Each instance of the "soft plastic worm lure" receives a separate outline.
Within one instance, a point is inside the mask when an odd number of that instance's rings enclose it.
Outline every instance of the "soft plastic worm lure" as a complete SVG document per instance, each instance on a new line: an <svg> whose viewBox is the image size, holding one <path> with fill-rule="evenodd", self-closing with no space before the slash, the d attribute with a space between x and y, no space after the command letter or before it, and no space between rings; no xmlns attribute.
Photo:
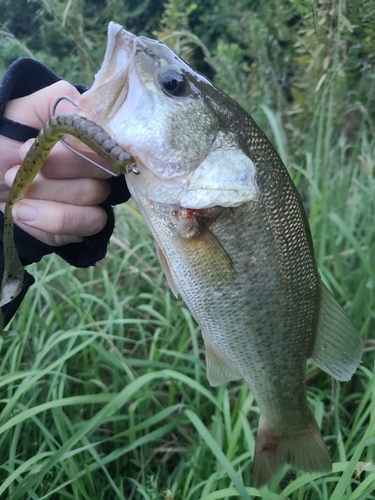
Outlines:
<svg viewBox="0 0 375 500"><path fill-rule="evenodd" d="M0 307L13 300L19 293L22 287L24 272L15 245L13 234L13 224L12 210L14 206L21 198L43 165L49 153L58 140L65 134L74 136L89 147L110 164L119 173L139 173L133 158L125 151L98 125L76 114L61 114L51 118L40 132L23 161L10 190L4 213L4 236L3 240L4 252L4 274L1 288Z"/></svg>
<svg viewBox="0 0 375 500"><path fill-rule="evenodd" d="M119 176L122 172L118 171L114 172L99 164L90 158L81 153L68 144L68 143L60 137L60 141L65 147L78 156L84 159L95 166L109 174L115 177ZM70 97L65 95L58 98L54 104L52 111L52 117L56 116L55 115L57 106L62 100L66 100L76 107L79 105ZM140 172L138 168L137 168L135 164L128 165L128 170L138 175Z"/></svg>

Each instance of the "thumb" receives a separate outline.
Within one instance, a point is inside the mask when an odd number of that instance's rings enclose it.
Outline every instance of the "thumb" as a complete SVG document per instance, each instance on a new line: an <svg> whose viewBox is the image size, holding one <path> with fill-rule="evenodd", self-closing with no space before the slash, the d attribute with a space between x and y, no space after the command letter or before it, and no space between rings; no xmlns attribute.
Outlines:
<svg viewBox="0 0 375 500"><path fill-rule="evenodd" d="M9 101L6 108L5 116L13 120L31 126L40 130L51 117L54 105L58 98L64 96L68 96L74 101L78 103L80 99L81 95L74 86L65 81L59 81L32 94L27 96ZM75 106L66 100L63 100L57 105L55 114L68 113L74 112ZM27 113L24 112L27 108Z"/></svg>
<svg viewBox="0 0 375 500"><path fill-rule="evenodd" d="M57 105L55 110L53 110L56 102L60 97L67 96L78 105L81 95L75 87L66 81L60 81L39 91L34 94L35 98L33 102L33 106L42 126L52 117L53 111L55 115L66 113L73 113L76 107L66 99L61 100Z"/></svg>
<svg viewBox="0 0 375 500"><path fill-rule="evenodd" d="M30 149L32 145L35 141L35 139L30 139L23 143L19 150L19 154L21 162L23 161L26 155ZM10 185L12 184L9 184L7 181L8 185ZM14 178L13 179L14 181Z"/></svg>

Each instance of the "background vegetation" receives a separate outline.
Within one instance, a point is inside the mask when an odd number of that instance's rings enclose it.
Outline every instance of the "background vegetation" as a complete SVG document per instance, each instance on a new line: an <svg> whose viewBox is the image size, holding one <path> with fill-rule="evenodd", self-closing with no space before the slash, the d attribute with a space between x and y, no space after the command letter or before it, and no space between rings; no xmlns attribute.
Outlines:
<svg viewBox="0 0 375 500"><path fill-rule="evenodd" d="M238 383L214 389L207 384L200 333L184 304L172 298L155 256L152 239L133 204L118 207L116 231L105 260L94 269L74 270L53 256L30 268L37 281L1 341L0 376L0 499L161 499L169 488L177 500L208 500L237 498L358 500L375 498L375 383L374 371L375 308L375 0L276 0L267 3L256 0L167 0L0 0L3 23L0 27L1 73L18 56L36 57L69 81L90 84L104 54L107 21L114 19L134 33L160 37L239 102L252 114L276 145L304 199L313 234L316 256L324 280L350 315L366 342L362 365L349 383L339 384L310 364L308 372L309 402L322 429L334 463L333 473L311 475L282 470L271 484L260 491L252 487L251 468L259 412L245 384Z"/></svg>

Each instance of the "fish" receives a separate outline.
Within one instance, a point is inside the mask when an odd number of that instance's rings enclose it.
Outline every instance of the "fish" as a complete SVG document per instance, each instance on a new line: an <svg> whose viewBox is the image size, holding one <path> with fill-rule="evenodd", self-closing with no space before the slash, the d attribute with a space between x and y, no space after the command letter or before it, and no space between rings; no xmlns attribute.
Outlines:
<svg viewBox="0 0 375 500"><path fill-rule="evenodd" d="M258 488L269 482L284 464L306 472L330 472L332 467L331 459L316 421L308 405L306 391L306 361L310 358L323 370L337 380L348 381L360 363L363 347L361 337L345 312L322 281L318 271L307 217L299 194L287 170L272 144L244 109L160 41L132 34L116 23L110 23L104 60L92 86L82 97L77 110L78 114L99 124L135 161L140 175L127 174L128 187L154 237L157 254L172 292L182 297L201 329L205 350L207 377L213 387L243 378L255 397L260 413L253 465L253 482Z"/></svg>
<svg viewBox="0 0 375 500"><path fill-rule="evenodd" d="M255 397L260 413L253 465L253 483L258 488L269 482L281 467L287 464L295 469L310 472L329 472L332 467L331 458L317 423L308 405L305 377L307 358L339 381L349 381L360 362L363 348L361 337L345 312L322 281L317 268L308 220L300 197L287 170L270 141L242 107L195 70L163 43L143 36L136 36L112 21L108 28L108 39L104 60L92 86L82 97L76 110L77 115L100 126L135 162L135 168L125 171L128 187L154 237L156 251L172 292L182 297L201 329L205 351L207 378L212 387L243 379Z"/></svg>

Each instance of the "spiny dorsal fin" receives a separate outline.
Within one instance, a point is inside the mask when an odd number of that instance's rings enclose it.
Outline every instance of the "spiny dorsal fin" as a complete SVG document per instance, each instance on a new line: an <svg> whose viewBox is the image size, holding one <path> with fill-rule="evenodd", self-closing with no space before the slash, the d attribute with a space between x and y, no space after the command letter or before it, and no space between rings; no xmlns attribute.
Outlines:
<svg viewBox="0 0 375 500"><path fill-rule="evenodd" d="M322 282L321 285L321 305L316 338L312 358L317 365L323 370L339 381L349 381L360 363L363 349L363 343L361 337L345 312L337 302L331 293Z"/></svg>

